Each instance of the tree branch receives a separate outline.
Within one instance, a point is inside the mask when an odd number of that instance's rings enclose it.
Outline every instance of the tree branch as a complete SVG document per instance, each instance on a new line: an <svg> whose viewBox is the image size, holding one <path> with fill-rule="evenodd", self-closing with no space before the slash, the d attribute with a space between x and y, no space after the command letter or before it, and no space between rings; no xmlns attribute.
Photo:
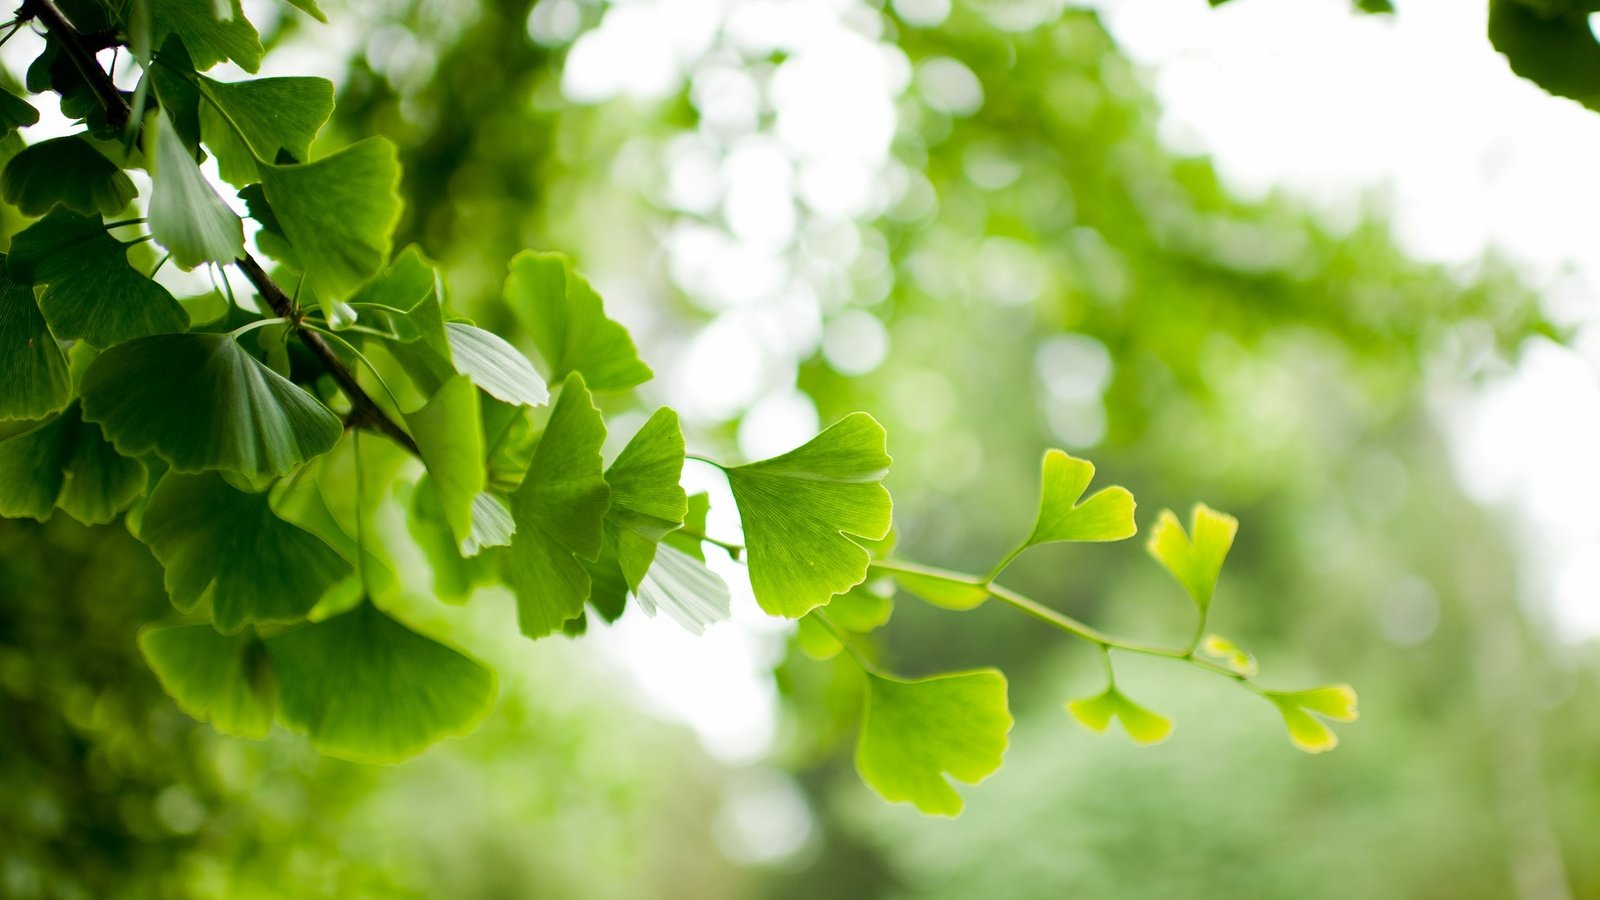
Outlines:
<svg viewBox="0 0 1600 900"><path fill-rule="evenodd" d="M349 425L374 429L392 439L412 453L421 456L413 438L383 410L361 386L354 375L322 337L301 327L294 302L247 251L233 263L249 280L276 315L286 318L302 343L321 363L348 398L352 407ZM39 19L56 38L90 86L112 125L121 131L128 127L132 112L128 102L86 45L81 34L51 0L24 0L18 12L18 20Z"/></svg>

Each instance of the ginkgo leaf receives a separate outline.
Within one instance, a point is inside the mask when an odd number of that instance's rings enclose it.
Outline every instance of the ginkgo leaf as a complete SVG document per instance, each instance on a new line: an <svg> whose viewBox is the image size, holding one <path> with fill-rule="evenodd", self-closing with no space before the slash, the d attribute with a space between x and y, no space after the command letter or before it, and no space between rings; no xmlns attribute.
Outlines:
<svg viewBox="0 0 1600 900"><path fill-rule="evenodd" d="M150 116L143 131L153 184L148 214L152 236L170 251L174 260L186 270L208 262L225 264L241 257L244 253L242 222L213 189L180 139L167 116L157 113Z"/></svg>
<svg viewBox="0 0 1600 900"><path fill-rule="evenodd" d="M295 622L304 618L328 590L351 573L353 567L321 538L279 517L272 511L267 494L239 491L217 474L189 475L169 472L157 487L144 514L139 536L165 568L165 583L175 608L190 613L208 599L214 624L221 632L232 633L249 623Z"/></svg>
<svg viewBox="0 0 1600 900"><path fill-rule="evenodd" d="M19 128L34 125L39 121L39 114L36 108L26 101L7 90L0 90L0 135L7 134Z"/></svg>
<svg viewBox="0 0 1600 900"><path fill-rule="evenodd" d="M410 245L400 252L383 272L363 285L350 299L351 306L362 310L364 315L369 307L377 312L401 342L419 341L447 360L451 354L446 334L444 313L439 295L440 283L438 274L434 266L415 245ZM543 379L537 379L542 388Z"/></svg>
<svg viewBox="0 0 1600 900"><path fill-rule="evenodd" d="M702 634L707 626L729 619L731 615L731 595L727 584L701 561L670 544L663 543L657 549L654 560L638 586L636 595L639 606L647 615L655 616L659 610L693 634Z"/></svg>
<svg viewBox="0 0 1600 900"><path fill-rule="evenodd" d="M8 261L9 271L14 279L46 287L39 299L39 308L52 332L62 340L82 339L102 348L137 337L185 330L188 324L186 312L167 290L137 270L127 261L127 246L107 233L102 221L58 209L15 236Z"/></svg>
<svg viewBox="0 0 1600 900"><path fill-rule="evenodd" d="M1255 676L1258 670L1258 664L1253 655L1233 642L1218 635L1212 634L1205 636L1198 648L1201 654L1216 660L1232 671L1247 678Z"/></svg>
<svg viewBox="0 0 1600 900"><path fill-rule="evenodd" d="M1352 687L1342 684L1297 691L1266 691L1262 694L1275 705L1283 718L1292 743L1300 750L1310 753L1320 753L1335 748L1339 742L1337 736L1322 719L1344 722L1354 721L1358 718L1357 695Z"/></svg>
<svg viewBox="0 0 1600 900"><path fill-rule="evenodd" d="M392 763L416 755L441 738L468 733L491 711L496 693L495 674L477 660L413 630L367 601L350 611L316 623L306 624L264 640L281 684L280 718L287 727L305 733L314 747L325 754L365 763Z"/></svg>
<svg viewBox="0 0 1600 900"><path fill-rule="evenodd" d="M483 556L465 557L445 518L438 492L431 487L431 479L424 473L414 487L408 509L407 524L409 532L428 559L433 594L441 600L453 604L464 603L478 586L490 583L494 574L490 559ZM502 506L502 510L509 524L510 514ZM504 543L509 543L511 534L507 531Z"/></svg>
<svg viewBox="0 0 1600 900"><path fill-rule="evenodd" d="M1106 487L1079 503L1093 476L1096 468L1089 461L1075 458L1060 450L1052 449L1044 457L1039 511L1034 528L1024 546L1063 541L1090 542L1115 541L1133 536L1137 529L1134 518L1135 500L1129 491L1119 486Z"/></svg>
<svg viewBox="0 0 1600 900"><path fill-rule="evenodd" d="M392 244L392 232L399 219L401 203L397 190L401 173L393 143L378 136L358 142L317 161L296 165L260 165L261 183L278 225L294 248L308 282L325 308L348 297L364 282L379 272L388 260Z"/></svg>
<svg viewBox="0 0 1600 900"><path fill-rule="evenodd" d="M211 625L199 624L147 626L138 637L143 656L163 687L183 711L198 720L210 722L213 728L224 734L257 739L264 738L270 733L278 702L278 687L276 675L263 643L249 630L232 635L219 634Z"/></svg>
<svg viewBox="0 0 1600 900"><path fill-rule="evenodd" d="M832 658L845 648L833 628L837 628L857 634L869 633L887 623L893 611L893 598L861 585L832 599L825 610L815 610L800 619L797 634L802 651L814 659L823 660ZM828 625L818 619L825 614Z"/></svg>
<svg viewBox="0 0 1600 900"><path fill-rule="evenodd" d="M472 383L464 376L457 376L444 383L422 408L404 417L438 493L446 520L460 547L472 539L474 518L473 509L476 499L486 487L483 438L480 428L478 394Z"/></svg>
<svg viewBox="0 0 1600 900"><path fill-rule="evenodd" d="M1238 526L1237 518L1216 511L1203 504L1196 504L1191 515L1190 533L1186 533L1176 516L1169 509L1162 512L1148 542L1147 549L1181 584L1203 614L1208 610L1221 568L1232 545Z"/></svg>
<svg viewBox="0 0 1600 900"><path fill-rule="evenodd" d="M226 18L217 16L217 0L150 0L151 32L151 47L161 47L169 36L175 36L181 41L197 71L203 71L221 62L231 60L248 72L255 73L259 68L263 50L257 32L245 17L239 0L231 0L231 12Z"/></svg>
<svg viewBox="0 0 1600 900"><path fill-rule="evenodd" d="M142 494L146 481L145 467L138 461L118 454L102 435L100 427L83 421L78 404L72 404L58 417L31 430L0 441L0 515L47 520L57 507L84 524L105 524Z"/></svg>
<svg viewBox="0 0 1600 900"><path fill-rule="evenodd" d="M572 371L580 372L593 390L624 390L649 380L654 373L641 361L627 329L605 315L602 300L562 254L524 251L513 259L503 295L535 343L550 369L550 379L559 381Z"/></svg>
<svg viewBox="0 0 1600 900"><path fill-rule="evenodd" d="M179 473L225 469L254 479L284 474L307 460L332 448L344 430L339 418L313 396L277 374L242 348L230 334L163 334L127 342L105 350L91 364L81 386L85 419L99 423L120 451L132 457L153 451Z"/></svg>
<svg viewBox="0 0 1600 900"><path fill-rule="evenodd" d="M888 571L902 588L929 603L944 608L957 611L970 610L984 603L990 596L989 589L979 580L970 576L929 567L897 562Z"/></svg>
<svg viewBox="0 0 1600 900"><path fill-rule="evenodd" d="M294 7L310 15L317 20L325 24L327 23L327 19L325 15L313 0L286 0Z"/></svg>
<svg viewBox="0 0 1600 900"><path fill-rule="evenodd" d="M1076 699L1068 702L1065 707L1079 723L1098 733L1106 731L1113 718L1119 720L1129 737L1136 745L1147 746L1162 742L1169 737L1173 727L1171 720L1130 700L1112 685L1101 693L1092 697Z"/></svg>
<svg viewBox="0 0 1600 900"><path fill-rule="evenodd" d="M484 549L492 547L508 546L515 534L515 522L507 502L498 495L488 490L474 496L472 501L470 530L468 536L460 545L462 555L468 557L475 556Z"/></svg>
<svg viewBox="0 0 1600 900"><path fill-rule="evenodd" d="M197 109L202 137L216 159L222 179L241 188L260 179L256 160L272 163L279 162L282 153L299 163L308 160L310 145L329 118L334 108L334 90L330 80L312 77L266 78L230 83L203 77L196 79L209 102L202 102Z"/></svg>
<svg viewBox="0 0 1600 900"><path fill-rule="evenodd" d="M359 561L359 572L347 575L345 582L326 592L310 615L314 618L330 606L344 608L365 596L381 599L390 599L400 592L401 586L392 561L385 555L374 551L382 546L381 540L357 541L352 524L341 520L327 499L320 470L333 453L308 463L310 476L281 479L270 491L270 507L279 517L319 538L353 566ZM372 473L367 480L372 481L383 473Z"/></svg>
<svg viewBox="0 0 1600 900"><path fill-rule="evenodd" d="M113 162L96 150L82 134L40 141L25 148L9 160L0 176L0 196L29 216L43 216L58 204L85 216L100 214L111 216L122 212L137 194L133 181Z"/></svg>
<svg viewBox="0 0 1600 900"><path fill-rule="evenodd" d="M64 408L71 396L72 385L65 356L39 311L32 287L11 277L6 257L0 254L0 419L39 419Z"/></svg>
<svg viewBox="0 0 1600 900"><path fill-rule="evenodd" d="M451 322L444 325L452 364L457 372L466 376L487 393L507 403L530 406L542 406L550 400L546 383L524 356L506 341L489 331L463 323Z"/></svg>
<svg viewBox="0 0 1600 900"><path fill-rule="evenodd" d="M679 483L685 456L685 444L676 412L665 407L658 409L630 441L604 474L612 496L606 518L616 529L618 563L629 587L637 589L655 557L658 544L665 535L681 527L688 510L686 494Z"/></svg>
<svg viewBox="0 0 1600 900"><path fill-rule="evenodd" d="M1571 2L1537 2L1533 0L1492 0L1489 4L1488 35L1495 49L1505 56L1510 67L1516 74L1537 84L1549 93L1573 99L1594 110L1600 110L1600 45L1590 24L1589 16L1594 10L1592 4Z"/></svg>
<svg viewBox="0 0 1600 900"><path fill-rule="evenodd" d="M924 814L954 816L962 810L963 802L946 777L975 785L1000 768L1013 721L1007 705L1007 682L999 671L987 669L906 681L869 672L861 733L856 752L856 766L863 780L888 802L911 802Z"/></svg>
<svg viewBox="0 0 1600 900"><path fill-rule="evenodd" d="M706 523L710 508L709 494L702 492L687 496L687 510L682 528L666 535L662 542L676 547L698 561L705 562L704 543L702 536L706 534Z"/></svg>
<svg viewBox="0 0 1600 900"><path fill-rule="evenodd" d="M742 519L752 587L758 603L768 614L797 618L864 581L870 559L868 552L845 535L851 534L874 540L884 538L891 525L891 498L881 483L891 463L882 426L866 413L854 413L839 421L802 447L770 459L725 470Z"/></svg>
<svg viewBox="0 0 1600 900"><path fill-rule="evenodd" d="M590 577L578 558L593 560L599 556L603 541L604 519L610 500L610 491L603 476L600 452L606 429L580 374L567 378L534 454L527 476L511 500L516 530L505 556L505 575L516 596L522 633L535 639L559 630L566 621L579 617L590 592Z"/></svg>

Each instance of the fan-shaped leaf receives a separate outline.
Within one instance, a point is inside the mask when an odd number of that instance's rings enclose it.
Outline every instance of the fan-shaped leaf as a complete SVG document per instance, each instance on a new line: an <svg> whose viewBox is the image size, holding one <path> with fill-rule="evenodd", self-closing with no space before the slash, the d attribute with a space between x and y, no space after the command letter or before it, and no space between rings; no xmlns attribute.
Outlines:
<svg viewBox="0 0 1600 900"><path fill-rule="evenodd" d="M904 589L933 605L957 611L970 610L984 603L990 596L988 588L981 582L969 576L933 568L897 562L889 570L897 583Z"/></svg>
<svg viewBox="0 0 1600 900"><path fill-rule="evenodd" d="M1344 722L1354 721L1358 718L1357 695L1350 685L1333 685L1313 689L1286 692L1268 691L1263 693L1278 709L1286 725L1291 741L1298 749L1310 753L1320 753L1337 747L1338 737L1322 719Z"/></svg>
<svg viewBox="0 0 1600 900"><path fill-rule="evenodd" d="M853 413L801 447L780 456L726 470L743 521L752 587L760 606L770 614L797 618L864 581L870 559L868 552L845 535L852 534L874 540L884 538L891 525L891 498L881 483L891 463L882 426L865 413Z"/></svg>
<svg viewBox="0 0 1600 900"><path fill-rule="evenodd" d="M340 420L312 395L272 371L226 334L171 334L138 339L103 351L91 364L82 384L84 418L99 423L120 451L133 457L153 451L178 472L229 470L255 478L285 474L299 464L332 448L343 430Z"/></svg>
<svg viewBox="0 0 1600 900"><path fill-rule="evenodd" d="M580 374L568 377L537 447L528 474L511 501L516 530L506 556L506 578L516 595L522 632L536 639L560 629L565 622L581 615L590 590L590 577L578 558L596 560L602 548L604 519L611 495L602 474L600 451L606 429Z"/></svg>
<svg viewBox="0 0 1600 900"><path fill-rule="evenodd" d="M19 128L34 125L39 121L39 113L31 104L7 90L0 90L0 137Z"/></svg>
<svg viewBox="0 0 1600 900"><path fill-rule="evenodd" d="M248 72L258 71L263 52L258 34L244 15L239 0L231 0L231 14L223 20L217 16L217 3L212 0L150 0L151 30L151 47L162 47L169 35L178 37L187 51L196 70L203 71L223 61L231 60Z"/></svg>
<svg viewBox="0 0 1600 900"><path fill-rule="evenodd" d="M7 259L0 254L0 419L38 419L62 409L70 399L72 386L65 356L39 311L32 287L11 277Z"/></svg>
<svg viewBox="0 0 1600 900"><path fill-rule="evenodd" d="M70 405L62 415L33 429L0 442L0 515L46 520L57 506L85 525L108 523L143 492L146 477L145 468L139 461L122 456L103 438L100 427L83 421L78 404Z"/></svg>
<svg viewBox="0 0 1600 900"><path fill-rule="evenodd" d="M1062 451L1051 449L1044 456L1040 506L1034 529L1024 546L1061 541L1095 542L1120 540L1133 536L1137 530L1134 518L1135 501L1130 492L1119 486L1104 488L1079 504L1080 499L1094 476L1095 466L1088 461L1075 458Z"/></svg>
<svg viewBox="0 0 1600 900"><path fill-rule="evenodd" d="M200 132L217 161L219 173L224 180L240 188L260 180L257 160L275 164L283 153L298 163L309 159L309 147L334 110L333 84L324 78L304 77L265 78L231 83L200 77L198 82L209 101L199 104Z"/></svg>
<svg viewBox="0 0 1600 900"><path fill-rule="evenodd" d="M354 609L322 622L308 624L265 639L281 685L280 719L289 727L307 734L312 744L323 753L361 762L390 764L415 755L443 737L468 733L491 710L496 690L494 673L473 658L412 630L366 601Z"/></svg>
<svg viewBox="0 0 1600 900"><path fill-rule="evenodd" d="M1146 548L1183 586L1203 614L1208 610L1221 569L1237 532L1238 522L1234 517L1213 510L1204 504L1196 504L1191 515L1190 534L1186 534L1177 517L1171 511L1163 510Z"/></svg>
<svg viewBox="0 0 1600 900"><path fill-rule="evenodd" d="M963 809L963 801L945 776L969 783L978 783L1000 767L1013 721L1007 706L1007 679L997 670L981 670L907 681L870 673L867 677L867 690L862 729L856 752L856 766L863 780L888 802L910 802L925 814L955 816Z"/></svg>
<svg viewBox="0 0 1600 900"><path fill-rule="evenodd" d="M217 732L256 739L264 738L270 733L278 701L278 681L263 643L250 631L224 636L207 624L150 626L139 634L140 649L165 690L183 711L197 719L210 722Z"/></svg>
<svg viewBox="0 0 1600 900"><path fill-rule="evenodd" d="M1170 720L1132 701L1113 686L1096 696L1072 700L1065 706L1074 718L1086 727L1098 733L1106 731L1113 717L1119 720L1132 741L1141 746L1159 743L1169 737L1173 726Z"/></svg>
<svg viewBox="0 0 1600 900"><path fill-rule="evenodd" d="M178 136L167 116L157 113L151 116L144 129L147 157L150 161L153 187L149 210L150 227L153 237L171 252L174 260L186 270L207 262L228 263L241 257L244 253L242 222L215 192Z"/></svg>
<svg viewBox="0 0 1600 900"><path fill-rule="evenodd" d="M550 367L550 379L559 381L572 371L580 372L593 390L623 390L650 380L653 373L640 359L626 328L605 316L602 301L585 279L571 268L569 261L561 254L524 251L512 260L504 295Z"/></svg>
<svg viewBox="0 0 1600 900"><path fill-rule="evenodd" d="M164 567L166 586L177 609L188 613L209 599L213 622L220 631L232 633L248 623L293 622L303 618L325 592L351 573L351 565L319 537L278 517L270 508L268 495L237 491L218 474L190 475L168 473L157 487L142 520L140 536Z"/></svg>
<svg viewBox="0 0 1600 900"><path fill-rule="evenodd" d="M86 216L101 214L111 216L122 212L138 193L131 179L114 163L96 150L82 134L40 141L29 146L11 158L0 175L0 196L29 216L43 216L58 204Z"/></svg>

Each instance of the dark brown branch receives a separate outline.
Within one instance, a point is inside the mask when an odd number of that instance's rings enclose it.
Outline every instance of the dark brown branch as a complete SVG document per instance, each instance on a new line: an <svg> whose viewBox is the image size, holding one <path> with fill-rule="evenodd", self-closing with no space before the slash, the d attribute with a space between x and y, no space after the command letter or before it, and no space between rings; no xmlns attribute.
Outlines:
<svg viewBox="0 0 1600 900"><path fill-rule="evenodd" d="M286 318L301 341L318 359L349 399L352 409L350 424L373 429L389 437L414 454L421 455L414 441L371 397L321 336L302 327L293 301L253 257L246 253L233 263L243 272L276 315ZM131 115L131 108L106 71L102 69L76 29L52 0L25 0L17 13L20 20L38 18L59 42L89 84L105 111L109 122L121 131L127 128Z"/></svg>

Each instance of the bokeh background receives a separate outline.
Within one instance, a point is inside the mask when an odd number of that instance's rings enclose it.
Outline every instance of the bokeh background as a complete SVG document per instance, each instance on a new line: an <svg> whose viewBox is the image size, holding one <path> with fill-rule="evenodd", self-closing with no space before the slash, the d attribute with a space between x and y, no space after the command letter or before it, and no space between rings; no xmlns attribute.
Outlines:
<svg viewBox="0 0 1600 900"><path fill-rule="evenodd" d="M270 49L263 74L323 74L340 92L327 146L382 133L401 146L407 211L399 234L442 262L455 304L513 337L516 323L496 302L506 259L524 246L572 253L659 374L643 398L680 408L694 449L752 459L790 448L849 410L869 410L890 430L897 527L907 557L981 572L1030 525L1042 450L1065 447L1138 495L1141 525L1200 499L1243 520L1218 596L1213 626L1255 650L1269 684L1355 683L1363 710L1335 753L1311 758L1290 748L1270 707L1182 668L1129 660L1123 681L1179 723L1172 740L1147 750L1075 727L1060 702L1095 688L1092 652L1001 608L956 615L901 597L881 650L899 672L1003 665L1018 720L1006 764L951 822L881 804L855 777L849 758L855 697L849 666L812 662L740 592L738 565L716 561L736 588L736 618L698 638L636 612L577 641L517 637L508 598L487 592L459 611L416 594L407 615L449 632L503 672L499 707L478 732L395 768L362 767L320 757L286 733L260 743L221 737L178 712L140 661L133 636L167 607L156 563L123 529L0 522L0 897L903 898L1054 897L1600 898L1600 699L1594 638L1600 631L1600 388L1592 323L1600 264L1600 118L1516 79L1484 40L1481 3L1400 0L1396 16L1360 16L1344 0L1114 1L1083 9L1048 0L326 0L327 27L274 3L245 3ZM1186 602L1134 542L1033 550L1007 575L1010 585L1108 629L1158 641L1187 635ZM713 533L736 539L736 520L714 473L691 463L690 486L714 492ZM14 79L39 49L25 33L0 50ZM622 438L649 408L613 410Z"/></svg>

